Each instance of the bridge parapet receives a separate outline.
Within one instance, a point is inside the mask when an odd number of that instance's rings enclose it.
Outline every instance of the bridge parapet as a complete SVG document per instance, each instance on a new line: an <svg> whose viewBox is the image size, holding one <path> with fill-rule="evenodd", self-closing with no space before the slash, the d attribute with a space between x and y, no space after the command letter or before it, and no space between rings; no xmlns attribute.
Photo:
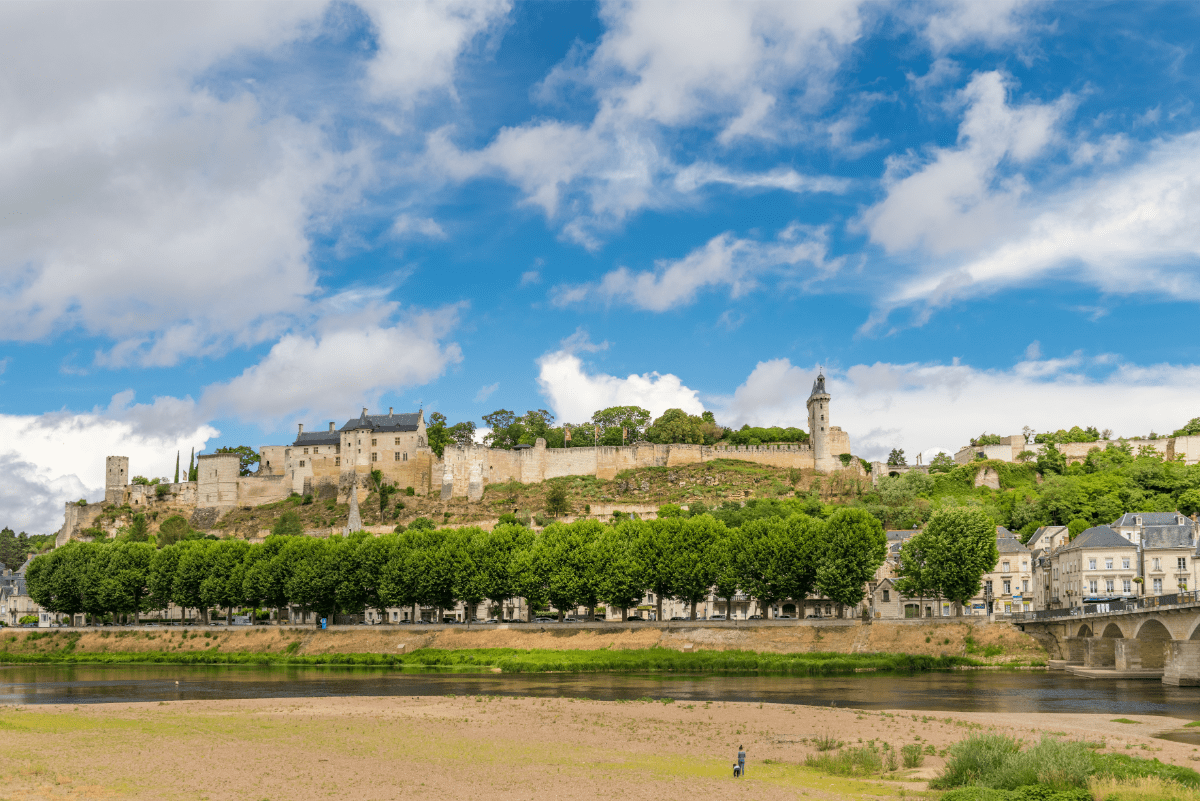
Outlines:
<svg viewBox="0 0 1200 801"><path fill-rule="evenodd" d="M1125 600L1056 609L1032 611L1013 614L1014 622L1046 622L1066 617L1086 617L1092 615L1109 615L1118 613L1200 606L1200 592L1192 591L1160 596L1149 596Z"/></svg>

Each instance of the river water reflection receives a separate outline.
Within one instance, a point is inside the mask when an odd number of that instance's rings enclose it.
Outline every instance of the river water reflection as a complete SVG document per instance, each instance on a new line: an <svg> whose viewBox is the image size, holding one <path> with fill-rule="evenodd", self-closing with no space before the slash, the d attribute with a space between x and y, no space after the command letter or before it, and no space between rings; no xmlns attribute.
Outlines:
<svg viewBox="0 0 1200 801"><path fill-rule="evenodd" d="M1200 688L1175 688L1153 681L1117 681L1081 679L1061 673L977 671L907 675L864 675L837 677L627 675L623 674L519 674L402 672L394 670L324 667L203 666L0 666L0 704L94 703L218 699L415 695L479 695L583 697L602 700L670 697L677 700L767 702L878 709L906 709L941 712L982 711L1072 712L1165 715L1190 720L1200 719Z"/></svg>

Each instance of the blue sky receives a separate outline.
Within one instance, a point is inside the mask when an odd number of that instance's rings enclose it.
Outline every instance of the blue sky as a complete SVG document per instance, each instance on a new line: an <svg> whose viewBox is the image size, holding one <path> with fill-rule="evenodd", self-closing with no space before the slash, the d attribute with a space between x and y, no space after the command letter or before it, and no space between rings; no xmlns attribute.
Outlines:
<svg viewBox="0 0 1200 801"><path fill-rule="evenodd" d="M0 115L0 405L0 523L36 532L56 529L64 500L100 496L105 454L129 454L134 472L170 475L176 450L289 442L297 423L342 422L362 408L435 411L476 422L493 409L548 408L570 423L614 403L713 410L724 424L804 424L804 402L819 364L830 378L834 416L863 457L953 451L974 434L1093 425L1127 436L1172 430L1198 414L1195 317L1200 246L1200 123L1196 107L1200 13L1194 4L880 3L488 3L6 4L0 8Z"/></svg>

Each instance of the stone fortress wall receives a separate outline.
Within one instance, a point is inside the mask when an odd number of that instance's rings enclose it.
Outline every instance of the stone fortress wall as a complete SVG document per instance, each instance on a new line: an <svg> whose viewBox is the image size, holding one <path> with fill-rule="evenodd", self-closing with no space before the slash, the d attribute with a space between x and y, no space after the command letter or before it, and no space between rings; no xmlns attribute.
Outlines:
<svg viewBox="0 0 1200 801"><path fill-rule="evenodd" d="M136 510L161 502L175 510L190 510L193 525L207 529L229 510L280 501L295 493L347 502L353 490L361 503L369 492L367 475L379 469L385 480L402 488L412 486L417 494L438 493L442 499L461 498L480 500L487 484L512 482L533 483L573 475L589 475L608 480L624 470L697 464L719 459L736 459L781 468L813 469L826 473L847 468L863 472L856 460L844 465L842 455L851 453L849 435L829 422L829 396L820 375L809 399L810 443L751 446L711 446L638 442L630 445L547 449L545 441L511 450L489 448L481 445L447 446L441 458L428 447L423 413L368 416L368 409L342 427L306 433L302 425L293 444L260 447L260 468L253 476L240 476L240 460L237 454L202 454L197 458L197 481L151 485L131 484L128 457L108 456L104 502L90 504L67 503L57 545L64 544L94 523L105 506L129 506Z"/></svg>
<svg viewBox="0 0 1200 801"><path fill-rule="evenodd" d="M1181 436L1152 439L1103 440L1091 442L1056 444L1056 448L1071 462L1083 462L1092 448L1104 449L1124 443L1131 447L1135 455L1144 448L1155 451L1170 461L1182 457L1185 464L1192 465L1200 462L1200 436ZM1021 452L1028 451L1040 456L1046 445L1039 443L1026 443L1024 436L1019 434L1006 437L1001 445L964 446L955 453L954 460L959 465L972 461L981 453L985 458L1014 463Z"/></svg>

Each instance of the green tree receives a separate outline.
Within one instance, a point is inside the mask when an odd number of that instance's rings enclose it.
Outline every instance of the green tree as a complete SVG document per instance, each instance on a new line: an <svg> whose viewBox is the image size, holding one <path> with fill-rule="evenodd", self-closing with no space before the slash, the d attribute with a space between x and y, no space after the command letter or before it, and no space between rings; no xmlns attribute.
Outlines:
<svg viewBox="0 0 1200 801"><path fill-rule="evenodd" d="M147 580L148 593L145 603L146 610L166 610L172 601L175 575L184 549L178 546L161 547L154 553L149 566Z"/></svg>
<svg viewBox="0 0 1200 801"><path fill-rule="evenodd" d="M472 544L480 595L501 609L504 601L519 595L518 554L531 548L535 539L532 531L524 526L514 525L498 525L490 532L481 531L473 537Z"/></svg>
<svg viewBox="0 0 1200 801"><path fill-rule="evenodd" d="M629 608L637 606L645 595L647 584L644 567L638 556L636 545L645 523L640 521L627 520L613 526L606 526L592 542L596 557L597 597L608 606L621 610L622 620L627 620Z"/></svg>
<svg viewBox="0 0 1200 801"><path fill-rule="evenodd" d="M210 575L211 553L215 540L195 540L176 544L173 548L182 549L175 570L171 591L171 601L184 610L191 609L198 610L201 620L206 625L209 621L208 609L205 604L202 589L203 582Z"/></svg>
<svg viewBox="0 0 1200 801"><path fill-rule="evenodd" d="M314 624L319 627L321 618L326 618L331 624L338 609L338 590L340 571L338 562L339 546L343 539L340 535L325 539L305 537L291 538L282 550L280 557L288 560L290 568L286 583L286 591L289 602L299 606L303 611L314 613Z"/></svg>
<svg viewBox="0 0 1200 801"><path fill-rule="evenodd" d="M963 606L980 592L982 575L994 569L999 559L996 541L996 526L994 520L978 508L954 507L934 512L922 533L932 544L927 547L926 559L933 576L934 587L940 597Z"/></svg>
<svg viewBox="0 0 1200 801"><path fill-rule="evenodd" d="M87 563L86 552L88 544L79 542L70 542L65 545L33 559L26 571L26 582L29 596L46 611L73 616L84 611L82 595L82 575Z"/></svg>
<svg viewBox="0 0 1200 801"><path fill-rule="evenodd" d="M239 457L239 475L244 476L249 476L253 474L252 468L259 464L260 457L258 453L248 446L230 446L218 448L216 453L223 454L237 454Z"/></svg>
<svg viewBox="0 0 1200 801"><path fill-rule="evenodd" d="M887 459L887 465L892 466L906 466L907 464L903 449L893 448Z"/></svg>
<svg viewBox="0 0 1200 801"><path fill-rule="evenodd" d="M202 581L200 587L200 596L206 609L207 607L226 608L226 624L232 624L232 607L240 602L243 596L244 575L240 569L242 561L251 547L246 541L239 539L225 539L213 543L209 550L208 574Z"/></svg>
<svg viewBox="0 0 1200 801"><path fill-rule="evenodd" d="M621 445L622 429L625 429L627 443L640 439L651 419L651 412L639 406L627 405L629 406L615 406L596 411L591 418L592 424L599 429L602 444Z"/></svg>
<svg viewBox="0 0 1200 801"><path fill-rule="evenodd" d="M242 589L242 594L245 601L255 607L261 605L276 609L277 613L289 605L287 590L287 582L290 577L290 564L285 549L291 538L272 535L267 537L261 547L261 551L255 550L247 557Z"/></svg>
<svg viewBox="0 0 1200 801"><path fill-rule="evenodd" d="M680 443L685 444L703 444L705 439L704 434L703 422L699 416L689 415L681 409L676 408L665 411L646 431L646 436L649 441L657 443L668 444Z"/></svg>
<svg viewBox="0 0 1200 801"><path fill-rule="evenodd" d="M1190 436L1195 436L1200 435L1200 416L1192 419L1181 428L1172 433L1171 437Z"/></svg>
<svg viewBox="0 0 1200 801"><path fill-rule="evenodd" d="M136 625L142 611L146 611L149 592L150 568L156 552L155 547L146 542L125 542L107 545L108 559L101 587L103 603L107 610L122 615L131 615Z"/></svg>
<svg viewBox="0 0 1200 801"><path fill-rule="evenodd" d="M140 513L134 515L132 521L128 534L127 540L130 542L140 543L149 542L148 524L145 515Z"/></svg>
<svg viewBox="0 0 1200 801"><path fill-rule="evenodd" d="M282 537L297 537L303 534L303 526L298 513L293 510L289 510L280 515L272 526L271 535Z"/></svg>
<svg viewBox="0 0 1200 801"><path fill-rule="evenodd" d="M1074 518L1069 521L1067 525L1068 529L1068 535L1069 539L1073 539L1081 533L1091 527L1089 521L1081 518Z"/></svg>
<svg viewBox="0 0 1200 801"><path fill-rule="evenodd" d="M160 548L174 544L193 537L194 533L187 519L180 515L171 515L161 523L156 539L157 544ZM142 517L144 524L144 516L136 515L134 522L134 527L131 533L131 539L137 528L137 517Z"/></svg>
<svg viewBox="0 0 1200 801"><path fill-rule="evenodd" d="M1049 442L1044 447L1036 461L1038 471L1045 475L1058 474L1060 475L1066 472L1067 462L1065 455L1060 452L1055 446L1053 442Z"/></svg>
<svg viewBox="0 0 1200 801"><path fill-rule="evenodd" d="M897 592L908 598L924 599L938 594L937 580L931 558L935 558L935 552L940 545L927 532L922 531L915 534L904 542L900 549L894 584Z"/></svg>
<svg viewBox="0 0 1200 801"><path fill-rule="evenodd" d="M955 463L951 457L944 453L939 453L930 461L929 470L930 473L947 473L955 468Z"/></svg>
<svg viewBox="0 0 1200 801"><path fill-rule="evenodd" d="M887 553L887 541L881 524L876 518L861 508L840 508L826 520L825 538L821 562L817 570L816 585L825 596L839 605L839 617L845 605L856 605L862 600L866 583L872 579L877 568L883 563Z"/></svg>
<svg viewBox="0 0 1200 801"><path fill-rule="evenodd" d="M566 514L570 512L567 488L565 481L553 481L550 485L546 496L545 509L547 513L554 517L558 517Z"/></svg>
<svg viewBox="0 0 1200 801"><path fill-rule="evenodd" d="M179 484L180 468L180 453L181 452L177 451L177 457L174 476L174 483Z"/></svg>
<svg viewBox="0 0 1200 801"><path fill-rule="evenodd" d="M195 462L195 450L193 446L191 451L187 473L187 481L191 482L197 480L197 470Z"/></svg>
<svg viewBox="0 0 1200 801"><path fill-rule="evenodd" d="M782 540L781 531L783 524L779 518L759 518L745 523L738 530L738 549L734 554L734 568L739 586L756 600L765 617L770 618L773 605L785 597L788 582L781 572L781 561L777 558Z"/></svg>
<svg viewBox="0 0 1200 801"><path fill-rule="evenodd" d="M724 524L709 515L687 518L680 527L663 528L666 539L664 547L668 555L668 568L674 596L689 604L691 620L696 620L696 606L708 593L716 578L716 565L714 561L714 551L725 530Z"/></svg>
<svg viewBox="0 0 1200 801"><path fill-rule="evenodd" d="M492 448L509 449L520 443L520 438L524 433L524 426L518 424L516 413L505 409L499 409L487 415L482 416L482 420L491 430L484 440L485 444Z"/></svg>
<svg viewBox="0 0 1200 801"><path fill-rule="evenodd" d="M1181 493L1178 499L1178 506L1180 511L1184 514L1189 516L1200 513L1200 490L1196 489L1191 489Z"/></svg>
<svg viewBox="0 0 1200 801"><path fill-rule="evenodd" d="M638 536L634 544L636 556L642 567L646 589L654 595L656 608L656 620L663 620L663 599L675 596L674 590L671 556L669 551L670 543L679 541L682 537L676 532L686 524L686 520L681 513L663 515L662 510L671 505L664 505L660 510L658 519L650 521L638 528Z"/></svg>
<svg viewBox="0 0 1200 801"><path fill-rule="evenodd" d="M392 495L399 491L399 487L386 481L381 470L372 470L369 475L370 486L376 493L379 501L380 517L381 522L384 519L387 506Z"/></svg>

